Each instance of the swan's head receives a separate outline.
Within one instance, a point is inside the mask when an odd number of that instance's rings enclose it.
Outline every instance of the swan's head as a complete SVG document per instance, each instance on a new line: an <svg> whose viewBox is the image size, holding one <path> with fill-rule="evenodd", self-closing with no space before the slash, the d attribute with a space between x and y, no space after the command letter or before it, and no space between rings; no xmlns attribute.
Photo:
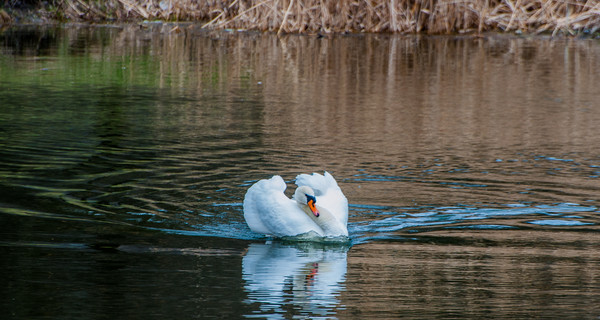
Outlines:
<svg viewBox="0 0 600 320"><path fill-rule="evenodd" d="M296 189L295 193L294 198L299 204L303 205L307 205L313 214L318 218L320 214L316 207L316 198L313 189L307 186L301 186Z"/></svg>

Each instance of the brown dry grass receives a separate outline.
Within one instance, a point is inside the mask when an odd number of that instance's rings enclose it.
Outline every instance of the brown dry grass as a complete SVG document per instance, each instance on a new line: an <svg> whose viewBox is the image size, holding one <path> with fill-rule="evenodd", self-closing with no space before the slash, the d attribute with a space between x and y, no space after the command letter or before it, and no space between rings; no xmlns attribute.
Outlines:
<svg viewBox="0 0 600 320"><path fill-rule="evenodd" d="M579 31L596 32L600 27L600 1L596 0L581 1L549 0L402 0L376 1L296 0L275 0L253 1L235 0L226 6L227 10L218 10L218 15L206 25L215 27L246 28L284 32L389 32L412 33L446 33L493 30L535 32L551 31L555 33L561 31L572 33Z"/></svg>
<svg viewBox="0 0 600 320"><path fill-rule="evenodd" d="M600 0L390 0L386 1L366 0L208 0L204 1L186 0L54 0L55 11L70 20L114 20L121 21L145 19L204 21L207 28L226 28L249 29L290 33L369 32L426 33L437 34L464 32L505 31L568 33L587 32L594 33L600 29Z"/></svg>
<svg viewBox="0 0 600 320"><path fill-rule="evenodd" d="M57 0L56 5L58 11L63 12L66 17L73 20L112 20L125 21L143 19L185 20L196 21L201 21L210 18L211 14L216 8L214 4L219 1L168 0L110 0L106 1L94 0Z"/></svg>

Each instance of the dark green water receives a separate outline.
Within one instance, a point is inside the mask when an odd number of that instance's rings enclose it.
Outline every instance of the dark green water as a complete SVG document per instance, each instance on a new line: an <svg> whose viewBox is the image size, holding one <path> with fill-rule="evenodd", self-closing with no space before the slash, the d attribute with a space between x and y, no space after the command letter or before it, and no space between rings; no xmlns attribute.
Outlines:
<svg viewBox="0 0 600 320"><path fill-rule="evenodd" d="M0 31L0 250L3 277L1 309L9 319L168 318L376 319L407 318L598 318L600 314L600 206L600 101L596 92L600 77L600 44L597 40L487 35L483 38L370 35L331 36L323 38L235 32L206 32L188 24L176 32L171 25L146 24L126 26L11 27ZM332 172L350 202L350 245L280 242L252 233L243 220L241 204L246 190L255 181L280 173L289 183L298 173Z"/></svg>

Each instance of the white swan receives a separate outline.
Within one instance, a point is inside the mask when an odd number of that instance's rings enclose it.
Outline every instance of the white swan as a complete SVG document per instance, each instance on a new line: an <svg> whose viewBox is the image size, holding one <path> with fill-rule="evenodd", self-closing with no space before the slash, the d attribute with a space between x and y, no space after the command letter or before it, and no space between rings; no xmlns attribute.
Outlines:
<svg viewBox="0 0 600 320"><path fill-rule="evenodd" d="M312 233L322 237L347 237L348 202L334 178L326 171L323 175L315 173L311 175L303 174L296 176L296 182L298 186L292 199L288 198L284 193L286 185L283 179L277 175L268 180L264 179L257 182L249 188L245 196L243 204L244 218L252 231L276 237L294 236Z"/></svg>

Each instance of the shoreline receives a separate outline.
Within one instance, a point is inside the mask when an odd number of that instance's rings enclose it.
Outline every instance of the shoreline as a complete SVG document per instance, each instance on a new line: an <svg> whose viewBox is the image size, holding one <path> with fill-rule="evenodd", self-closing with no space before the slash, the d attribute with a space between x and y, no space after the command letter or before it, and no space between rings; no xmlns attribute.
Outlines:
<svg viewBox="0 0 600 320"><path fill-rule="evenodd" d="M236 30L263 31L292 34L380 33L436 35L451 34L479 34L490 32L524 34L544 34L574 36L584 36L600 38L600 0L565 2L561 0L519 0L514 5L511 1L483 0L464 0L457 2L422 0L399 0L372 4L366 1L267 0L251 5L251 1L231 0L198 3L190 0L109 0L105 1L83 0L61 0L47 1L18 1L0 6L0 28L9 25L74 23L107 24L138 23L160 21L164 23L192 23L201 25L203 29L212 30L232 29Z"/></svg>

